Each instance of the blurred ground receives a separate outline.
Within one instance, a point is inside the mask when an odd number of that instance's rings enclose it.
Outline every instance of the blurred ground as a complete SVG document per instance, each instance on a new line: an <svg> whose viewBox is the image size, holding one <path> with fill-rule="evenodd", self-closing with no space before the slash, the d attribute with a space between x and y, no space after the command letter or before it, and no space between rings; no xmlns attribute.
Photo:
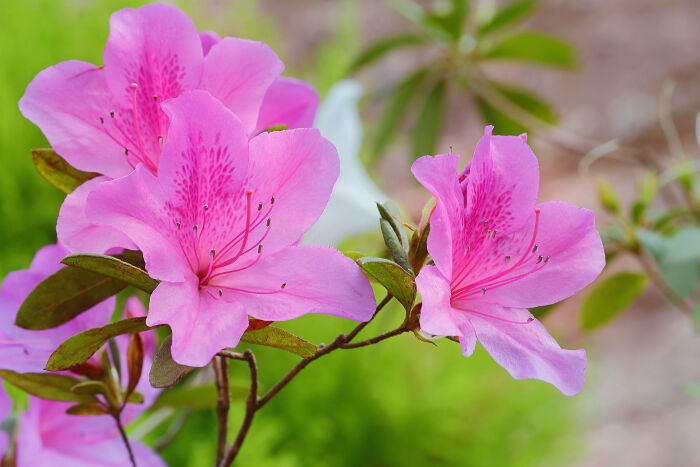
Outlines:
<svg viewBox="0 0 700 467"><path fill-rule="evenodd" d="M668 152L657 118L658 97L664 80L672 80L676 86L673 101L674 116L687 152L700 157L694 134L695 113L700 109L700 7L698 0L591 0L584 2L548 0L533 19L531 25L563 35L578 44L583 66L578 74L510 67L491 70L494 74L533 88L556 103L564 129L591 141L591 145L616 137L630 144L642 144L654 149L659 158ZM654 291L648 291L629 311L602 330L589 336L577 335L577 302L567 303L548 316L548 324L564 334L561 340L567 347L587 346L590 350L588 389L579 396L582 401L581 418L587 428L585 453L580 466L663 466L700 465L700 445L696 439L700 428L700 403L682 391L685 383L700 380L700 369L693 358L700 354L700 337L693 332L688 318L667 305ZM541 200L559 199L598 210L592 183L583 180L576 167L581 156L540 140L533 141L541 161L542 175ZM301 53L312 44L323 41L330 19L342 14L338 1L267 1L279 11L280 23L295 31L295 35L284 34ZM419 206L425 194L412 183L400 145L382 164L381 171L388 192L408 205ZM482 130L478 116L464 116L468 102L451 101L453 116L441 148L445 153L450 145L467 158ZM363 7L361 25L366 43L408 26L381 2L365 1ZM606 175L624 193L633 191L635 165L601 162L594 167L594 173ZM371 85L411 65L410 55L403 59L387 60L359 78ZM634 266L633 262L612 265L614 269ZM292 16L294 23L282 20ZM299 21L308 27L298 28Z"/></svg>

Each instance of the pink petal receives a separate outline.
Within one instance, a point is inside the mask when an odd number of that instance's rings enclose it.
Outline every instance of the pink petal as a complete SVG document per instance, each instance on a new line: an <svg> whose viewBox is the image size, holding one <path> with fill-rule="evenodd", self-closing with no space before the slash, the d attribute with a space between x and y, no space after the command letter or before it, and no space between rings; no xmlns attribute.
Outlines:
<svg viewBox="0 0 700 467"><path fill-rule="evenodd" d="M529 259L513 274L520 275L529 271L536 271L499 288L489 288L485 296L490 300L494 300L503 306L524 308L552 304L569 297L591 283L601 272L605 264L604 252L600 236L596 230L594 213L589 210L569 205L562 202L552 201L537 205L540 210L540 218L536 240L537 252L529 254ZM534 224L534 215L521 237L521 244L530 241ZM544 259L537 263L540 256Z"/></svg>
<svg viewBox="0 0 700 467"><path fill-rule="evenodd" d="M117 467L130 464L127 451L118 433L114 420L108 416L98 416L84 417L68 415L64 412L73 403L42 400L30 396L28 410L20 418L17 439L17 467L52 465L78 467ZM137 465L160 467L165 465L162 461L158 462L158 456L139 443L131 441L136 459Z"/></svg>
<svg viewBox="0 0 700 467"><path fill-rule="evenodd" d="M264 250L269 254L291 244L295 244L301 237L317 220L327 205L333 186L339 175L339 159L334 146L314 129L298 129L268 133L262 133L250 141L250 161L248 187L253 190L253 199L257 202L263 203L265 209L270 206L271 229L264 241ZM274 196L274 204L270 204Z"/></svg>
<svg viewBox="0 0 700 467"><path fill-rule="evenodd" d="M203 54L205 57L212 47L221 41L221 37L217 33L213 31L202 31L199 33Z"/></svg>
<svg viewBox="0 0 700 467"><path fill-rule="evenodd" d="M420 328L428 333L438 336L458 336L464 356L469 357L475 349L476 337L474 330L467 316L458 310L453 309L450 300L450 287L449 282L442 275L436 266L425 265L416 279L417 288L422 300L422 305L420 317Z"/></svg>
<svg viewBox="0 0 700 467"><path fill-rule="evenodd" d="M118 231L109 227L97 225L88 220L85 210L87 198L93 189L101 183L110 179L106 177L98 177L84 183L65 198L60 210L56 228L59 242L65 246L71 253L90 253L103 254L109 250L115 248L136 249L134 243L128 238Z"/></svg>
<svg viewBox="0 0 700 467"><path fill-rule="evenodd" d="M67 255L66 249L58 245L48 245L38 251L29 270L14 271L7 275L0 286L0 368L20 372L42 372L52 352L66 339L78 333L91 328L102 326L108 323L116 302L114 296L86 311L67 323L55 328L41 331L29 331L14 325L17 312L26 297L38 283L61 268L60 260Z"/></svg>
<svg viewBox="0 0 700 467"><path fill-rule="evenodd" d="M550 383L566 395L574 395L582 390L585 382L586 354L584 349L572 350L562 349L548 333L542 324L537 320L527 321L532 315L524 309L504 308L497 305L480 304L474 306L475 311L495 317L491 318L471 313L469 318L476 332L478 340L495 361L509 372L512 377L519 380L530 378L537 379ZM527 322L527 324L514 324L502 320Z"/></svg>
<svg viewBox="0 0 700 467"><path fill-rule="evenodd" d="M187 283L176 283L162 282L151 296L147 325L168 324L172 331L172 355L174 360L181 364L196 367L206 366L217 352L228 347L235 347L248 326L248 317L241 303L228 303L206 289L199 290L197 278L193 276Z"/></svg>
<svg viewBox="0 0 700 467"><path fill-rule="evenodd" d="M205 58L201 88L209 91L222 102L240 118L249 134L255 130L259 113L266 91L283 70L283 65L274 52L264 43L234 38L226 37L217 44L213 46Z"/></svg>
<svg viewBox="0 0 700 467"><path fill-rule="evenodd" d="M485 230L496 230L503 234L510 233L519 230L532 215L537 198L539 182L539 168L537 158L520 136L491 136L492 127L486 127L485 134L478 143L470 167L467 195L467 229L471 237L466 244L472 244L485 234Z"/></svg>
<svg viewBox="0 0 700 467"><path fill-rule="evenodd" d="M274 126L285 125L288 129L299 128L311 128L313 124L319 102L319 95L310 84L304 81L286 77L278 77L266 91L258 117L257 126L254 135Z"/></svg>
<svg viewBox="0 0 700 467"><path fill-rule="evenodd" d="M48 68L39 73L29 85L19 103L21 113L40 128L55 151L75 167L81 170L96 172L113 177L121 176L129 172L131 168L124 155L124 143L106 130L100 119L108 123L110 111L113 107L107 90L104 73L101 69L94 65L78 61L66 61Z"/></svg>
<svg viewBox="0 0 700 467"><path fill-rule="evenodd" d="M308 245L289 247L273 255L266 256L253 266L244 271L223 277L212 286L213 290L220 286L223 291L223 300L242 304L249 315L259 319L271 321L289 320L308 313L323 313L359 321L367 321L372 317L375 307L374 295L367 279L356 264L350 259L335 249Z"/></svg>
<svg viewBox="0 0 700 467"><path fill-rule="evenodd" d="M184 91L194 89L200 84L203 64L203 55L199 34L191 20L177 8L162 4L150 4L135 10L125 9L117 11L110 19L110 33L104 52L104 68L108 87L117 106L115 123L127 137L128 142L126 146L136 159L145 164L155 173L162 140L166 137L167 119L160 109L161 102L179 95ZM138 88L131 89L134 82Z"/></svg>
<svg viewBox="0 0 700 467"><path fill-rule="evenodd" d="M187 258L175 234L175 222L165 210L165 197L155 178L142 166L138 166L130 175L116 180L105 182L94 188L88 197L86 211L89 220L97 224L114 228L132 240L143 253L147 270L152 277L163 280L182 281L187 275L192 274Z"/></svg>
<svg viewBox="0 0 700 467"><path fill-rule="evenodd" d="M452 277L453 258L454 250L464 248L462 244L461 221L464 210L464 199L460 187L457 173L459 156L455 154L443 154L441 155L420 157L413 165L411 170L416 178L436 199L436 206L430 220L431 228L428 239L428 250L436 265L445 277Z"/></svg>
<svg viewBox="0 0 700 467"><path fill-rule="evenodd" d="M188 256L192 252L192 264L207 265L211 249L220 251L237 234L245 229L246 197L243 188L248 166L248 138L242 125L235 115L206 91L190 91L176 99L166 102L163 106L171 121L168 141L164 147L159 169L158 179L167 197L171 220L168 225L188 249ZM183 228L175 232L175 221L180 222ZM196 258L193 249L198 248Z"/></svg>

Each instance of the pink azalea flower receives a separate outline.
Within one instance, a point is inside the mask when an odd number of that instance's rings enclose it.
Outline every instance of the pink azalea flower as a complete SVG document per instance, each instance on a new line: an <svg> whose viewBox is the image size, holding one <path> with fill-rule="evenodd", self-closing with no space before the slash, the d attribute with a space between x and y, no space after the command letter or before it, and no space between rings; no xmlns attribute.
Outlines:
<svg viewBox="0 0 700 467"><path fill-rule="evenodd" d="M228 37L221 40L211 33L203 35L204 43L192 22L182 11L168 5L152 4L136 9L125 9L115 12L110 19L110 34L105 47L102 67L79 61L66 61L50 67L39 73L29 85L19 104L22 114L41 129L56 152L77 168L115 178L128 174L140 163L155 175L163 145L167 139L168 120L159 104L188 90L206 89L238 115L250 137L273 124L284 124L289 127L310 126L319 98L308 84L279 77L284 67L274 52L263 43ZM92 251L101 253L112 247L132 247L123 236L90 226L84 214L84 201L88 194L103 178L84 185L68 196L60 214L57 229L60 241L71 251Z"/></svg>
<svg viewBox="0 0 700 467"><path fill-rule="evenodd" d="M43 400L35 397L29 397L28 410L19 417L16 451L16 467L70 466L75 467L89 467L100 466L118 467L130 465L128 453L116 427L114 420L108 415L92 416L77 416L65 414L66 410L73 403ZM166 465L160 457L150 448L138 441L130 440L137 465L147 467L160 467Z"/></svg>
<svg viewBox="0 0 700 467"><path fill-rule="evenodd" d="M29 269L10 272L0 284L0 368L22 373L43 371L51 354L64 340L82 331L107 324L115 307L116 299L112 297L86 311L67 323L52 329L37 331L32 331L21 328L14 324L17 312L24 300L35 287L44 279L64 266L59 262L69 253L60 244L53 244L41 248L36 254Z"/></svg>
<svg viewBox="0 0 700 467"><path fill-rule="evenodd" d="M2 381L0 378L0 424L8 417L11 411L12 407L12 401L5 392L2 386ZM7 432L0 430L0 458L1 460L6 450L9 443L9 435Z"/></svg>
<svg viewBox="0 0 700 467"><path fill-rule="evenodd" d="M601 271L605 262L601 239L595 228L594 212L559 202L536 203L539 181L538 161L525 142L525 137L491 136L492 127L486 127L485 135L478 143L471 163L461 175L457 174L458 156L454 154L421 157L413 164L412 171L419 182L435 196L437 204L431 220L428 248L435 265L424 266L416 280L423 302L420 324L423 331L440 336L459 336L463 354L470 357L478 340L489 354L516 379L533 378L551 383L566 395L573 395L584 387L586 362L585 350L563 350L526 308L551 304L567 298L593 281Z"/></svg>
<svg viewBox="0 0 700 467"><path fill-rule="evenodd" d="M243 125L235 115L205 91L192 91L162 105L170 119L169 139L164 146L157 177L141 165L129 176L101 184L88 198L87 213L93 222L113 227L129 237L143 253L149 275L162 281L151 296L148 318L148 325L169 324L173 333L172 355L177 362L191 366L204 366L220 349L236 346L248 325L248 316L267 321L288 320L310 312L326 313L357 320L367 320L373 315L374 299L369 283L354 262L337 251L329 248L296 245L305 231L317 220L326 205L339 171L338 156L333 146L314 129L301 129L263 133L249 141Z"/></svg>

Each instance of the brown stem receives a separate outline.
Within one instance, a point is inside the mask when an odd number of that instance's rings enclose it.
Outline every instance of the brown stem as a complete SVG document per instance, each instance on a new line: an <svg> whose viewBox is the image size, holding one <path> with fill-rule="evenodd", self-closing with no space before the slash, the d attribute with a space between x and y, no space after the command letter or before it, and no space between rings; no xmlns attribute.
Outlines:
<svg viewBox="0 0 700 467"><path fill-rule="evenodd" d="M214 370L217 390L217 407L218 429L218 435L216 457L216 462L217 466L223 460L225 453L228 431L228 419L230 400L228 377L228 361L224 358L218 355L214 357L212 366Z"/></svg>
<svg viewBox="0 0 700 467"><path fill-rule="evenodd" d="M227 467L231 465L238 453L248 432L258 408L258 378L257 365L255 356L251 350L247 349L242 356L248 363L251 376L251 383L249 395L246 404L246 414L233 444L226 454L225 459L218 465L221 467Z"/></svg>
<svg viewBox="0 0 700 467"><path fill-rule="evenodd" d="M121 422L119 414L114 414L113 417L115 420L122 439L126 448L128 452L129 458L133 467L137 467L134 455L127 436L123 426Z"/></svg>
<svg viewBox="0 0 700 467"><path fill-rule="evenodd" d="M357 336L377 314L384 307L391 301L392 295L387 295L377 306L371 319L366 322L360 323L347 335L339 334L329 345L319 345L315 354L311 357L300 361L279 381L261 397L257 396L259 386L256 361L252 351L247 350L242 354L226 350L220 351L217 356L240 360L245 360L249 363L251 375L251 386L246 405L246 414L235 441L227 453L225 459L216 465L220 467L228 467L235 459L251 425L256 412L266 404L288 384L297 374L313 361L339 348L355 348L373 344L407 331L405 323L399 328L371 339L354 344L350 344L351 340Z"/></svg>

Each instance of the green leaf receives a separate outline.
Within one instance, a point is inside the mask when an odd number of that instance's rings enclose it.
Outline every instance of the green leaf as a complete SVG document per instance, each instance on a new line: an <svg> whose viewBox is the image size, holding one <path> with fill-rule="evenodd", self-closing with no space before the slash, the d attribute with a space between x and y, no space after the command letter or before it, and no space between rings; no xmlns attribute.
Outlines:
<svg viewBox="0 0 700 467"><path fill-rule="evenodd" d="M93 272L71 267L65 267L41 281L23 302L16 316L15 324L25 329L38 330L53 328L65 323L87 310L127 287L127 283Z"/></svg>
<svg viewBox="0 0 700 467"><path fill-rule="evenodd" d="M103 407L96 403L81 403L69 407L66 411L67 414L72 415L83 416L104 415L108 413Z"/></svg>
<svg viewBox="0 0 700 467"><path fill-rule="evenodd" d="M528 62L540 65L569 69L574 69L577 65L577 59L575 50L572 44L559 37L539 31L528 30L515 33L494 45L484 53L483 57L487 59L501 59Z"/></svg>
<svg viewBox="0 0 700 467"><path fill-rule="evenodd" d="M599 201L603 208L611 214L619 214L621 210L621 204L619 196L610 182L605 179L598 179L596 183Z"/></svg>
<svg viewBox="0 0 700 467"><path fill-rule="evenodd" d="M153 361L149 376L149 381L152 386L158 388L165 388L173 385L182 378L186 374L195 368L179 364L173 360L171 353L172 335L168 335L163 341L154 355Z"/></svg>
<svg viewBox="0 0 700 467"><path fill-rule="evenodd" d="M670 287L680 295L684 297L690 296L695 289L700 272L700 259L697 255L697 251L693 252L693 246L688 244L693 242L693 237L697 234L695 227L678 231L673 237L666 237L654 231L642 229L636 229L635 234L638 241L654 258L657 262L663 279ZM678 250L689 253L684 257L678 254Z"/></svg>
<svg viewBox="0 0 700 467"><path fill-rule="evenodd" d="M65 341L53 352L48 361L46 369L50 371L60 371L85 362L109 340L119 335L136 333L145 331L153 328L146 326L146 317L137 317L119 321L97 328L89 329L71 337Z"/></svg>
<svg viewBox="0 0 700 467"><path fill-rule="evenodd" d="M126 402L132 403L141 404L145 401L144 396L140 393L136 391L134 391L130 393L126 399Z"/></svg>
<svg viewBox="0 0 700 467"><path fill-rule="evenodd" d="M282 349L300 356L304 358L310 358L314 356L317 350L317 346L305 340L298 337L290 332L278 327L272 326L268 326L258 330L253 330L245 332L241 338L241 342L262 345Z"/></svg>
<svg viewBox="0 0 700 467"><path fill-rule="evenodd" d="M71 389L82 381L70 376L46 373L26 373L22 374L7 370L0 370L0 376L8 382L30 394L48 400L77 402L82 403L88 403L96 401L93 395L75 393Z"/></svg>
<svg viewBox="0 0 700 467"><path fill-rule="evenodd" d="M101 381L84 381L80 382L71 388L71 391L75 393L80 395L84 395L93 396L99 394L104 394L108 392L106 385Z"/></svg>
<svg viewBox="0 0 700 467"><path fill-rule="evenodd" d="M413 130L413 154L415 158L425 155L434 154L438 141L440 135L445 108L445 100L446 84L444 80L440 80L433 87L426 97L421 110L419 114Z"/></svg>
<svg viewBox="0 0 700 467"><path fill-rule="evenodd" d="M535 0L519 0L507 4L499 11L487 22L479 26L478 31L478 36L483 36L495 31L515 24L529 17L538 8L538 2Z"/></svg>
<svg viewBox="0 0 700 467"><path fill-rule="evenodd" d="M368 277L373 277L378 282L384 286L388 292L396 298L404 307L408 312L412 309L416 294L416 287L413 275L397 264L391 261L381 258L365 257L358 260L357 263L362 269Z"/></svg>
<svg viewBox="0 0 700 467"><path fill-rule="evenodd" d="M397 49L425 44L428 41L422 36L411 34L404 34L381 39L373 43L360 54L352 63L349 68L349 74L379 59L388 53Z"/></svg>
<svg viewBox="0 0 700 467"><path fill-rule="evenodd" d="M165 407L184 408L189 408L195 410L203 410L216 408L217 402L217 391L215 383L193 386L183 385L179 385L164 391L161 394L149 409L151 411ZM245 398L249 392L249 383L245 381L230 380L229 383L229 391L232 400L240 400Z"/></svg>
<svg viewBox="0 0 700 467"><path fill-rule="evenodd" d="M62 261L63 264L73 267L97 273L110 278L117 279L144 291L148 293L152 293L160 282L149 277L147 272L135 264L143 264L143 260L141 256L131 252L125 255L119 255L111 256L92 254L75 254L65 257Z"/></svg>
<svg viewBox="0 0 700 467"><path fill-rule="evenodd" d="M487 83L498 95L517 107L545 123L552 125L557 123L557 114L546 100L532 91L515 85L491 81ZM497 129L499 134L512 135L518 135L529 131L527 126L519 122L516 117L508 115L499 109L497 103L490 102L485 96L477 95L476 100L485 121Z"/></svg>
<svg viewBox="0 0 700 467"><path fill-rule="evenodd" d="M607 278L598 284L586 298L582 306L581 321L582 329L591 330L607 322L635 300L640 293L645 289L648 283L648 279L646 275L634 272L622 272Z"/></svg>
<svg viewBox="0 0 700 467"><path fill-rule="evenodd" d="M462 35L463 25L468 13L468 5L466 0L451 0L449 6L445 11L441 11L434 9L426 13L422 21L423 26L427 29L444 33L449 38L456 42Z"/></svg>
<svg viewBox="0 0 700 467"><path fill-rule="evenodd" d="M86 181L101 175L97 173L90 173L81 171L73 167L51 149L36 149L32 151L33 161L37 170L41 176L53 186L65 194L69 194Z"/></svg>
<svg viewBox="0 0 700 467"><path fill-rule="evenodd" d="M395 232L392 228L389 222L384 219L380 219L380 228L387 248L394 261L400 265L405 270L412 274L412 270L407 252L401 244Z"/></svg>
<svg viewBox="0 0 700 467"><path fill-rule="evenodd" d="M375 158L384 151L394 135L399 124L402 120L406 112L408 105L428 73L428 69L419 69L410 75L392 89L386 105L378 123L373 150L373 158Z"/></svg>
<svg viewBox="0 0 700 467"><path fill-rule="evenodd" d="M683 263L692 260L700 260L700 229L695 227L689 227L678 231L673 236L669 238L666 247L666 251L663 260L664 264L674 264Z"/></svg>
<svg viewBox="0 0 700 467"><path fill-rule="evenodd" d="M382 219L384 219L389 223L396 234L400 242L404 249L408 249L409 243L402 220L397 208L391 201L382 204L376 203L379 212Z"/></svg>

